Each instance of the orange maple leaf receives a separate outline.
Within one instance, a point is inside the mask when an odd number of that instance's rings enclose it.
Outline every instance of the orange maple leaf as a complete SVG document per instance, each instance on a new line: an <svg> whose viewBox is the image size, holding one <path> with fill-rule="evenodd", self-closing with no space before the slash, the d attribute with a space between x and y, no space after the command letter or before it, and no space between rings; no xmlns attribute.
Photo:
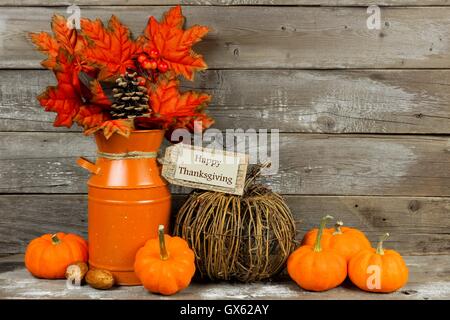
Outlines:
<svg viewBox="0 0 450 320"><path fill-rule="evenodd" d="M107 30L99 19L93 21L86 19L81 20L82 31L89 43L82 54L85 59L93 65L97 66L100 70L98 77L99 80L104 80L118 74L122 74L130 67L135 66L132 58L136 53L138 49L138 45L131 37L129 29L122 24L117 17L113 15L109 21Z"/></svg>
<svg viewBox="0 0 450 320"><path fill-rule="evenodd" d="M80 81L78 75L79 71L79 67L74 61L74 56L69 54L64 48L60 48L58 54L56 58L56 63L53 69L55 76L59 83L64 83L71 84L78 93L80 93Z"/></svg>
<svg viewBox="0 0 450 320"><path fill-rule="evenodd" d="M54 15L52 19L51 27L54 34L55 39L59 44L62 47L67 50L70 54L74 54L77 44L78 36L77 29L68 27L66 18L60 15Z"/></svg>
<svg viewBox="0 0 450 320"><path fill-rule="evenodd" d="M101 124L109 119L106 113L102 112L104 110L100 106L94 105L84 105L80 107L78 112L73 119L77 124L81 126L86 130L96 127L100 126Z"/></svg>
<svg viewBox="0 0 450 320"><path fill-rule="evenodd" d="M169 79L165 78L160 80L157 87L149 89L148 93L150 97L151 107L153 112L150 117L139 117L135 119L136 128L147 129L162 128L168 130L168 133L177 128L186 127L192 131L194 121L201 121L203 130L213 124L213 120L204 113L204 110L211 99L211 96L205 93L200 93L192 91L188 91L183 93L179 93L179 82L174 79Z"/></svg>
<svg viewBox="0 0 450 320"><path fill-rule="evenodd" d="M41 65L46 68L51 69L56 65L56 57L58 53L60 46L56 40L49 34L45 32L38 33L29 33L32 42L35 44L38 50L46 54L48 58L42 61Z"/></svg>
<svg viewBox="0 0 450 320"><path fill-rule="evenodd" d="M205 93L200 93L192 91L188 91L181 94L180 93L178 88L179 82L173 79L171 80L160 80L158 87L154 90L149 92L153 112L158 116L169 117L175 117L192 116L203 111L204 108L211 99L211 96Z"/></svg>
<svg viewBox="0 0 450 320"><path fill-rule="evenodd" d="M85 39L79 34L75 28L69 28L67 25L67 21L65 17L60 15L54 15L52 18L51 27L53 32L53 36L45 32L35 33L29 33L31 40L40 51L48 55L47 59L41 62L41 65L49 69L54 69L57 65L57 61L56 59L61 49L64 49L68 55L72 56L72 62L77 65L79 65L79 69L90 70L90 69L86 64L81 61L76 53L85 46Z"/></svg>
<svg viewBox="0 0 450 320"><path fill-rule="evenodd" d="M145 51L149 53L153 48L159 51L161 59L167 63L170 69L177 75L182 75L189 80L193 80L194 72L208 68L202 56L196 53L192 50L192 46L203 38L208 31L208 27L196 25L186 30L183 29L184 22L185 18L182 14L180 5L170 9L164 16L160 24L154 17L150 17L147 26L144 31L144 38L140 37L139 41L143 46Z"/></svg>
<svg viewBox="0 0 450 320"><path fill-rule="evenodd" d="M100 125L84 131L86 135L92 134L100 130L102 131L106 139L109 139L115 132L125 137L129 137L130 133L134 126L132 121L125 119L119 119L117 120L108 120L101 123Z"/></svg>

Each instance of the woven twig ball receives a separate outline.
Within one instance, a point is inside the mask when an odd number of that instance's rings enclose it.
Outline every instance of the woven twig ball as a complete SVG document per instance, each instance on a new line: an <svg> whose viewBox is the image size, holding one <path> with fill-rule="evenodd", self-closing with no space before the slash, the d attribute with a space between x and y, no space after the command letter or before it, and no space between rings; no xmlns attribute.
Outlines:
<svg viewBox="0 0 450 320"><path fill-rule="evenodd" d="M269 278L282 270L289 255L294 248L295 229L295 223L290 211L283 198L263 185L253 183L262 168L258 167L250 173L246 183L243 196L233 195L209 191L193 191L177 214L174 233L182 238L186 239L195 253L197 269L202 277L207 277L213 280L236 280L244 282L251 282Z"/></svg>

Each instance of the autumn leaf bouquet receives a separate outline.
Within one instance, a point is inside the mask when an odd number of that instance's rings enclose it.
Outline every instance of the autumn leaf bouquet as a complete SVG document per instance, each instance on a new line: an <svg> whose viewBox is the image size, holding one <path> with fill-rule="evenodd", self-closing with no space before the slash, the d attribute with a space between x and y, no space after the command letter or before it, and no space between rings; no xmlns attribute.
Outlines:
<svg viewBox="0 0 450 320"><path fill-rule="evenodd" d="M102 131L107 139L114 133L128 136L132 130L149 129L164 129L168 134L178 128L186 128L193 131L193 121L201 121L204 130L214 122L205 113L205 109L211 98L208 94L191 91L180 93L178 77L182 76L193 81L194 73L207 68L203 57L192 50L192 46L203 38L208 31L208 27L196 25L188 29L184 29L184 19L180 5L169 9L159 23L154 17L150 17L142 35L134 39L128 28L120 22L116 15L111 17L106 28L100 20L81 19L80 30L71 27L63 16L55 15L51 23L53 35L43 32L30 34L31 41L48 57L41 63L44 67L53 71L57 80L57 85L49 87L37 98L45 110L58 113L53 125L70 127L75 123L83 127L86 134Z"/></svg>

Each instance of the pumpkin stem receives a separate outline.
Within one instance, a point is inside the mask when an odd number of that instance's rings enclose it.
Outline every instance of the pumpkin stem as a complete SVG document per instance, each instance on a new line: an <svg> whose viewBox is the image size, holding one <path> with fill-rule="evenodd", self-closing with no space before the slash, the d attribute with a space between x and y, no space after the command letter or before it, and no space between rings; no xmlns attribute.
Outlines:
<svg viewBox="0 0 450 320"><path fill-rule="evenodd" d="M337 221L335 225L335 232L334 230L333 235L339 234L343 234L342 233L341 227L343 226L343 222L341 221Z"/></svg>
<svg viewBox="0 0 450 320"><path fill-rule="evenodd" d="M55 245L56 245L60 244L60 240L57 236L57 234L53 234L51 237L52 244Z"/></svg>
<svg viewBox="0 0 450 320"><path fill-rule="evenodd" d="M314 246L314 252L318 252L322 251L321 243L322 233L323 235L323 230L326 226L327 221L335 218L331 217L333 216L328 215L324 217L323 217L321 221Z"/></svg>
<svg viewBox="0 0 450 320"><path fill-rule="evenodd" d="M384 241L389 237L389 233L386 233L380 237L379 241L377 246L376 253L380 255L384 255L383 244Z"/></svg>
<svg viewBox="0 0 450 320"><path fill-rule="evenodd" d="M160 256L162 260L167 260L169 256L168 257L168 253L166 247L164 235L164 225L159 225L158 232L160 248Z"/></svg>

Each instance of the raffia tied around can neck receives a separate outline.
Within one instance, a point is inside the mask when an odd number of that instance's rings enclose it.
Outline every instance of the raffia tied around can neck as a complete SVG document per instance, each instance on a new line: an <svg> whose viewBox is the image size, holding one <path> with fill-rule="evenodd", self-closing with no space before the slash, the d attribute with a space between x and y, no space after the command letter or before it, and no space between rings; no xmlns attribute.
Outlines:
<svg viewBox="0 0 450 320"><path fill-rule="evenodd" d="M97 156L100 157L111 160L133 159L143 159L156 158L157 156L157 152L150 152L136 151L132 151L125 153L109 153L105 152L97 151Z"/></svg>

